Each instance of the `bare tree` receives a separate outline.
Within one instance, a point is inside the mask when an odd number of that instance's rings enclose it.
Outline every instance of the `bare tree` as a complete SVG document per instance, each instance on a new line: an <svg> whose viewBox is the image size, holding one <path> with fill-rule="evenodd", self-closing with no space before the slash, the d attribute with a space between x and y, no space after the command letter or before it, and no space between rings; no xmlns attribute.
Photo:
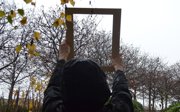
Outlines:
<svg viewBox="0 0 180 112"><path fill-rule="evenodd" d="M96 62L100 65L102 66L105 65L109 65L110 63L111 50L112 46L111 44L112 38L111 40L112 36L111 33L108 33L104 31L98 31L97 26L99 25L95 22L96 20L96 16L92 17L93 16L88 16L88 17L79 22L75 22L74 26L75 32L74 30L75 46L75 57L82 58L88 59L86 58L88 58Z"/></svg>
<svg viewBox="0 0 180 112"><path fill-rule="evenodd" d="M3 50L7 48L8 46L8 42L14 39L10 36L12 35L9 35L9 32L12 32L14 29L15 28L10 25L5 17L2 18L0 18L0 55L1 53L0 58L1 58L0 63L0 71L9 66L17 60L18 55L15 56L13 60L10 61L12 62L5 62L4 59L6 57L3 53ZM3 3L2 1L0 4L0 8L2 8L6 11L4 12L9 12L10 10L15 8L15 5L12 5L12 6L8 4Z"/></svg>
<svg viewBox="0 0 180 112"><path fill-rule="evenodd" d="M178 103L180 100L180 86L179 88L180 80L180 63L178 62L174 64L175 65L170 66L170 72L173 79L173 86L172 90L173 88L172 92L173 90L172 95L173 95L176 100L177 98Z"/></svg>

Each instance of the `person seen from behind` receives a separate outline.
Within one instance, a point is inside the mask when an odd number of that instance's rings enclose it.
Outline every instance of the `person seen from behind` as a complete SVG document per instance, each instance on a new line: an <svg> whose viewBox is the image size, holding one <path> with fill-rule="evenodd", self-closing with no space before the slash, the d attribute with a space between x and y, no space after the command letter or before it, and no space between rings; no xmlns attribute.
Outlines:
<svg viewBox="0 0 180 112"><path fill-rule="evenodd" d="M99 66L94 62L90 60L72 59L67 61L68 56L70 52L70 48L66 42L63 42L59 47L59 59L57 63L53 73L49 81L49 83L44 93L44 98L43 103L42 112L133 112L133 107L132 100L130 92L128 88L128 83L123 71L123 67L122 60L121 56L117 56L112 59L112 64L115 70L113 82L112 92L111 92L107 83L106 76Z"/></svg>

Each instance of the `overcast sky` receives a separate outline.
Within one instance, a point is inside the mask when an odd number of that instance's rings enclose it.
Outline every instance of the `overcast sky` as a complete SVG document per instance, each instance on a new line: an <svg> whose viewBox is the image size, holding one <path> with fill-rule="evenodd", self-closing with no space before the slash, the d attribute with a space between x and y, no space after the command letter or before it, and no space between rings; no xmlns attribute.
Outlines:
<svg viewBox="0 0 180 112"><path fill-rule="evenodd" d="M152 56L157 56L161 57L164 61L164 62L168 62L170 64L180 61L180 44L179 46L180 38L180 0L75 0L76 4L75 7L80 7L103 8L120 8L122 9L121 32L121 38L125 44L133 44L133 46L138 47L139 47L141 51L147 53ZM37 7L43 4L46 8L50 6L55 6L56 4L60 4L60 0L36 0L37 2ZM107 27L108 25L113 23L107 23ZM89 1L91 1L91 5L90 6Z"/></svg>

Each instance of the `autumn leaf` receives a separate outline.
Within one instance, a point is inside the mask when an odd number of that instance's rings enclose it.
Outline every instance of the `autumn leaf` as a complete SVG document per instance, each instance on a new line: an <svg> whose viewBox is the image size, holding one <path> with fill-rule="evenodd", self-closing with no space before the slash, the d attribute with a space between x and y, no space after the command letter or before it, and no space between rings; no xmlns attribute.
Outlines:
<svg viewBox="0 0 180 112"><path fill-rule="evenodd" d="M16 12L12 10L10 12L11 19L12 18L16 17Z"/></svg>
<svg viewBox="0 0 180 112"><path fill-rule="evenodd" d="M37 82L36 86L35 91L41 91L42 89L42 84L39 82Z"/></svg>
<svg viewBox="0 0 180 112"><path fill-rule="evenodd" d="M33 45L30 45L30 49L31 51L35 51L36 49L36 48L35 44L31 44Z"/></svg>
<svg viewBox="0 0 180 112"><path fill-rule="evenodd" d="M32 0L24 0L25 3L28 4L32 2Z"/></svg>
<svg viewBox="0 0 180 112"><path fill-rule="evenodd" d="M33 107L33 102L31 100L29 103L29 111L32 111Z"/></svg>
<svg viewBox="0 0 180 112"><path fill-rule="evenodd" d="M64 18L65 17L65 13L63 12L61 12L60 15L61 18Z"/></svg>
<svg viewBox="0 0 180 112"><path fill-rule="evenodd" d="M73 7L75 5L75 1L74 0L70 0L70 3Z"/></svg>
<svg viewBox="0 0 180 112"><path fill-rule="evenodd" d="M10 24L12 24L13 21L11 16L9 15L8 14L7 19Z"/></svg>
<svg viewBox="0 0 180 112"><path fill-rule="evenodd" d="M27 17L23 17L21 21L19 22L23 25L25 25L27 22Z"/></svg>
<svg viewBox="0 0 180 112"><path fill-rule="evenodd" d="M21 45L17 45L15 49L17 54L18 53L21 51L22 47Z"/></svg>
<svg viewBox="0 0 180 112"><path fill-rule="evenodd" d="M34 56L40 56L40 53L38 52L34 52Z"/></svg>
<svg viewBox="0 0 180 112"><path fill-rule="evenodd" d="M40 33L35 31L34 34L34 38L38 41L40 37Z"/></svg>
<svg viewBox="0 0 180 112"><path fill-rule="evenodd" d="M53 24L53 26L57 27L63 24L65 22L63 20L58 18L58 20L57 18Z"/></svg>
<svg viewBox="0 0 180 112"><path fill-rule="evenodd" d="M24 10L22 9L18 9L18 13L22 16L24 16Z"/></svg>
<svg viewBox="0 0 180 112"><path fill-rule="evenodd" d="M34 54L36 50L36 45L34 44L29 44L29 42L26 46L28 50L28 53L31 57L35 55Z"/></svg>
<svg viewBox="0 0 180 112"><path fill-rule="evenodd" d="M72 15L67 15L66 18L67 21L71 22L72 20Z"/></svg>
<svg viewBox="0 0 180 112"><path fill-rule="evenodd" d="M0 11L0 16L1 18L5 16L5 12L1 10Z"/></svg>
<svg viewBox="0 0 180 112"><path fill-rule="evenodd" d="M27 43L26 46L27 49L30 49L31 44L29 43Z"/></svg>
<svg viewBox="0 0 180 112"><path fill-rule="evenodd" d="M31 87L34 87L36 83L36 80L34 76L30 77L30 83Z"/></svg>
<svg viewBox="0 0 180 112"><path fill-rule="evenodd" d="M69 0L61 0L61 5L63 5L69 2Z"/></svg>

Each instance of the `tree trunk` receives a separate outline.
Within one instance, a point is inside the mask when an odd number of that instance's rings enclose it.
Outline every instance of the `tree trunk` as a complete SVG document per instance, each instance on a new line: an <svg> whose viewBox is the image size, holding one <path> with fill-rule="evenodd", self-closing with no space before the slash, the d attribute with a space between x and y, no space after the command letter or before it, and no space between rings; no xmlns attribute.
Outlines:
<svg viewBox="0 0 180 112"><path fill-rule="evenodd" d="M15 105L15 112L19 112L18 111L19 97L20 89L19 87L17 94Z"/></svg>
<svg viewBox="0 0 180 112"><path fill-rule="evenodd" d="M157 91L153 90L153 94L152 103L152 110L155 111L155 102L156 96L156 92Z"/></svg>
<svg viewBox="0 0 180 112"><path fill-rule="evenodd" d="M152 104L152 111L154 112L155 108L154 104L155 106L155 95L153 95Z"/></svg>
<svg viewBox="0 0 180 112"><path fill-rule="evenodd" d="M136 88L134 88L134 90L133 97L135 101L136 99L136 91L137 93Z"/></svg>
<svg viewBox="0 0 180 112"><path fill-rule="evenodd" d="M168 95L166 93L165 98L165 110L167 107L168 99Z"/></svg>
<svg viewBox="0 0 180 112"><path fill-rule="evenodd" d="M149 96L148 94L149 98L149 112L151 112L151 87L149 87Z"/></svg>
<svg viewBox="0 0 180 112"><path fill-rule="evenodd" d="M162 95L161 97L161 110L165 109L164 108L164 99Z"/></svg>
<svg viewBox="0 0 180 112"><path fill-rule="evenodd" d="M8 101L6 112L10 111L9 110L9 108L12 104L12 97L14 88L15 82L11 81L13 82L11 83L9 92Z"/></svg>
<svg viewBox="0 0 180 112"><path fill-rule="evenodd" d="M144 89L143 92L143 108L144 106L144 101L145 97L144 96Z"/></svg>

